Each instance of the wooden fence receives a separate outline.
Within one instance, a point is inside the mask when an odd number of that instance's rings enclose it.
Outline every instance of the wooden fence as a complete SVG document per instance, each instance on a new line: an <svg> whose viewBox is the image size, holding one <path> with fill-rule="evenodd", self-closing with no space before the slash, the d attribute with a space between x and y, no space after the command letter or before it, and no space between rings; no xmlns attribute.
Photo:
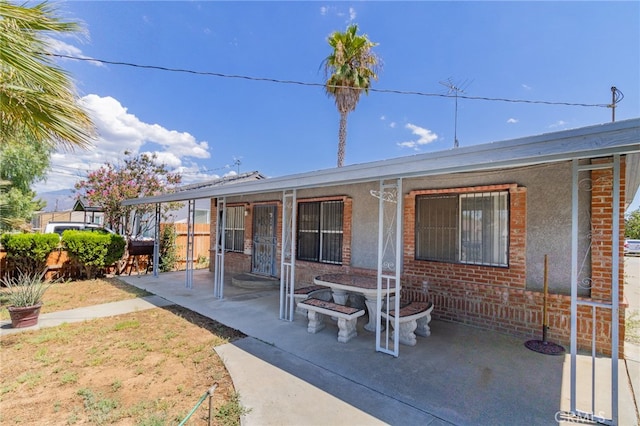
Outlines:
<svg viewBox="0 0 640 426"><path fill-rule="evenodd" d="M47 265L49 268L48 278L64 277L65 278L77 278L81 271L78 266L73 264L68 257L66 251L61 249L55 249L49 256L47 260ZM207 268L209 264L210 231L209 224L194 224L194 268ZM174 225L176 232L176 245L178 260L175 269L182 270L186 269L187 228L186 224L179 223ZM0 250L0 280L8 268L5 250ZM138 269L145 271L148 259L144 256L140 256L138 267L134 269L134 273ZM123 273L127 273L132 272L128 261ZM115 272L114 269L108 272Z"/></svg>
<svg viewBox="0 0 640 426"><path fill-rule="evenodd" d="M210 234L210 224L194 224L194 260L196 263L196 267L203 267L209 264ZM185 269L186 265L187 251L187 223L176 223L174 225L176 232L176 245L178 256L178 265L176 265L177 269Z"/></svg>

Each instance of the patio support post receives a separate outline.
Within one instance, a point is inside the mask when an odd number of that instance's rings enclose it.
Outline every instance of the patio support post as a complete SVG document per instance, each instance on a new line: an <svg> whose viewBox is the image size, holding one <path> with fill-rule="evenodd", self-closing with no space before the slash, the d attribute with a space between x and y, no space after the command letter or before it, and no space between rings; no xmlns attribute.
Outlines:
<svg viewBox="0 0 640 426"><path fill-rule="evenodd" d="M195 211L195 200L191 198L188 202L187 227L187 237L186 260L186 287L190 289L193 288L194 249L194 233Z"/></svg>
<svg viewBox="0 0 640 426"><path fill-rule="evenodd" d="M621 158L619 154L614 154L612 162L580 165L576 159L573 160L572 171L572 249L571 264L572 268L571 289L571 360L570 412L575 416L600 423L614 425L618 424L618 389L619 383L618 372L619 340L619 291L620 241L620 186ZM583 182L578 174L582 171L590 172L611 169L612 173L611 188L611 233L610 237L611 251L611 282L599 282L600 285L610 285L611 291L611 301L605 300L601 301L580 299L578 294L579 276L578 262L579 204L579 186ZM610 400L611 414L611 419L603 417L602 403L597 407L596 394L597 380L596 362L598 358L596 341L597 309L610 310L611 320L611 367ZM577 355L578 345L577 338L578 310L579 306L588 306L591 310L591 384L590 405L587 410L577 408ZM590 249L593 244L593 239L597 238L597 242L607 244L606 236L607 229L596 229L592 227ZM583 181L591 181L591 190L595 184L603 184L597 181L593 182L591 177ZM593 277L589 281L593 286ZM607 278L597 278L603 281ZM603 224L597 223L601 228ZM579 399L584 400L584 395Z"/></svg>
<svg viewBox="0 0 640 426"><path fill-rule="evenodd" d="M295 287L295 264L296 242L295 234L297 215L297 194L295 189L291 190L285 190L283 193L282 218L282 248L280 274L280 320L293 321L294 317L295 303L294 295Z"/></svg>
<svg viewBox="0 0 640 426"><path fill-rule="evenodd" d="M620 155L614 155L613 160L613 192L612 196L613 200L612 223L612 300L611 315L612 339L611 358L612 362L611 369L611 373L612 381L611 385L612 391L611 395L612 415L612 420L614 424L618 424L618 376L619 338L619 289L620 237L620 174L621 170L620 161Z"/></svg>
<svg viewBox="0 0 640 426"><path fill-rule="evenodd" d="M161 210L161 203L156 203L155 208L154 238L153 259L153 276L157 278L159 271L159 246L160 232Z"/></svg>
<svg viewBox="0 0 640 426"><path fill-rule="evenodd" d="M380 180L380 191L372 191L370 194L379 198L378 236L377 300L376 319L376 351L399 357L399 314L391 319L388 314L391 309L399 312L401 287L400 282L403 251L402 240L403 197L402 192L402 178L387 182ZM384 305L387 314L384 329L381 323L382 316L381 311ZM384 331L384 342L382 342L382 335ZM385 300L381 299L384 292ZM393 320L393 327L389 326ZM389 340L393 338L393 343Z"/></svg>
<svg viewBox="0 0 640 426"><path fill-rule="evenodd" d="M226 197L217 198L216 209L216 224L215 247L214 283L214 297L221 299L223 298L224 283L224 263L225 241L224 234L226 218Z"/></svg>

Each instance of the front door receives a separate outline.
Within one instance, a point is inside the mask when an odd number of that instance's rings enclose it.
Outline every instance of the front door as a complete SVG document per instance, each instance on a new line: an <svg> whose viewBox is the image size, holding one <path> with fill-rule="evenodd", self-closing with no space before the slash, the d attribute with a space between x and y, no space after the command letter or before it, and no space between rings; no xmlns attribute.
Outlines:
<svg viewBox="0 0 640 426"><path fill-rule="evenodd" d="M256 205L253 210L253 243L252 272L257 274L269 276L276 276L275 266L277 238L276 234L277 224L277 206L273 205Z"/></svg>

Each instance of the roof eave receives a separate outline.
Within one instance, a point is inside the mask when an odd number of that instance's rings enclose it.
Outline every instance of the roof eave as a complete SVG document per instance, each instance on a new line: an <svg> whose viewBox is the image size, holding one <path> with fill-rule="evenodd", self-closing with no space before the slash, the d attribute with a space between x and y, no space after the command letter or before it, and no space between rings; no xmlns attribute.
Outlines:
<svg viewBox="0 0 640 426"><path fill-rule="evenodd" d="M405 178L528 166L538 164L640 152L640 118L612 123L510 140L441 151L322 170L219 187L208 188L144 198L125 200L123 205L131 205L149 203L159 203L225 196L245 195L294 189L332 186L378 180Z"/></svg>

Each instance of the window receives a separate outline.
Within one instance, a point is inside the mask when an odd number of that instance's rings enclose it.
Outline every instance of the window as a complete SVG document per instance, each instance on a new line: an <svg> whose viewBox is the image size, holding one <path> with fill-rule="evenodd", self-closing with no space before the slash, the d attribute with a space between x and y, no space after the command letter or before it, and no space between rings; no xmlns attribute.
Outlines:
<svg viewBox="0 0 640 426"><path fill-rule="evenodd" d="M244 252L244 206L235 206L233 207L228 207L226 212L225 231L225 251Z"/></svg>
<svg viewBox="0 0 640 426"><path fill-rule="evenodd" d="M302 260L313 261L325 263L342 264L343 224L343 209L344 203L340 201L325 201L323 202L304 202L298 204L298 218L297 259Z"/></svg>
<svg viewBox="0 0 640 426"><path fill-rule="evenodd" d="M416 197L416 259L466 263L495 266L508 266L508 191L478 193L428 195Z"/></svg>
<svg viewBox="0 0 640 426"><path fill-rule="evenodd" d="M205 209L195 209L194 216L195 216L194 220L194 224L208 224L209 222L209 210Z"/></svg>

